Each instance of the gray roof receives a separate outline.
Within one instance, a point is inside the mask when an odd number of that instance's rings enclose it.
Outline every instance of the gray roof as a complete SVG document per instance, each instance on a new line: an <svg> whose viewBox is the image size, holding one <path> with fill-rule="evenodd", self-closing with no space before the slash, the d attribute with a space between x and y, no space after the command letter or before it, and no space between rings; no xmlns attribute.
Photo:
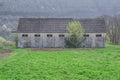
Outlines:
<svg viewBox="0 0 120 80"><path fill-rule="evenodd" d="M16 32L21 33L65 33L69 32L67 30L68 23L75 20L76 21L80 21L80 22L83 27L85 31L85 33L105 33L106 31L105 23L104 19L80 19L64 18L20 18L18 27L18 31Z"/></svg>

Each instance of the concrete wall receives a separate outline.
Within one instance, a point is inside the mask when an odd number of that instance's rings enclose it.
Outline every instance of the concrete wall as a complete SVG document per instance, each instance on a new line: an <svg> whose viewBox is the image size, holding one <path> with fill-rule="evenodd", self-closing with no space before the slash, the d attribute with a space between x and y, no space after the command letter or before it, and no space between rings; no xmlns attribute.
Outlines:
<svg viewBox="0 0 120 80"><path fill-rule="evenodd" d="M86 37L85 43L83 43L84 46L88 48L102 48L106 47L106 33L87 33L85 34L90 36L88 37ZM97 35L101 35L102 36L97 36Z"/></svg>
<svg viewBox="0 0 120 80"><path fill-rule="evenodd" d="M29 47L36 48L55 48L53 47L60 48L64 48L65 46L65 42L64 38L68 36L68 33L18 33L18 47L22 48L26 47L31 48ZM83 42L83 46L87 47L88 48L101 48L106 47L106 39L105 41L106 34L104 33L85 33L89 35L89 37L86 37L86 39L84 43ZM22 37L23 34L28 34L28 37ZM34 35L36 34L40 34L40 37L35 37ZM96 37L96 35L98 35L101 34L101 37ZM59 35L64 35L64 37L60 37ZM51 35L52 35L52 37L48 36Z"/></svg>
<svg viewBox="0 0 120 80"><path fill-rule="evenodd" d="M65 46L65 42L64 38L66 37L67 33L19 33L18 36L18 47L22 48L26 47L41 48L54 48L55 47L60 48L64 48ZM28 34L28 37L22 37L23 34ZM40 34L40 37L35 37L34 35L36 34ZM59 37L59 35L66 35L63 37ZM51 35L52 35L52 37L48 36ZM29 41L29 45L27 44Z"/></svg>

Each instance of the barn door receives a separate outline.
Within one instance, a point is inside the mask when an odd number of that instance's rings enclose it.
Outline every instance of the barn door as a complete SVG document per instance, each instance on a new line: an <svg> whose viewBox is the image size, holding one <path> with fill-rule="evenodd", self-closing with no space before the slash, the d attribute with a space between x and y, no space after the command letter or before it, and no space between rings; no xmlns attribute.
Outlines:
<svg viewBox="0 0 120 80"><path fill-rule="evenodd" d="M34 35L35 39L35 47L38 48L42 48L42 39L40 34L36 34Z"/></svg>
<svg viewBox="0 0 120 80"><path fill-rule="evenodd" d="M47 36L46 45L47 43L46 47L51 48L55 47L55 40L53 35L52 34L48 34Z"/></svg>
<svg viewBox="0 0 120 80"><path fill-rule="evenodd" d="M85 34L84 36L85 38L84 47L89 48L93 47L92 46L92 39L89 34Z"/></svg>
<svg viewBox="0 0 120 80"><path fill-rule="evenodd" d="M101 34L97 34L96 37L95 46L98 47L103 47L104 45L104 39Z"/></svg>
<svg viewBox="0 0 120 80"><path fill-rule="evenodd" d="M31 42L28 35L27 34L23 34L22 37L23 39L22 43L23 41L23 47L28 48L32 47L31 46Z"/></svg>
<svg viewBox="0 0 120 80"><path fill-rule="evenodd" d="M64 48L65 46L65 35L61 34L57 37L59 37L57 43L55 44L58 44L57 47Z"/></svg>

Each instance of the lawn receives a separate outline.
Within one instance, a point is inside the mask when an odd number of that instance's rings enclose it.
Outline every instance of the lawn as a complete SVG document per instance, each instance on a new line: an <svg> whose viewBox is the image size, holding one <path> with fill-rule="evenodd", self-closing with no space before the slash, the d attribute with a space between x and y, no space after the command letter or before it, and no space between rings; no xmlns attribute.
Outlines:
<svg viewBox="0 0 120 80"><path fill-rule="evenodd" d="M0 49L1 53L2 52L6 50L11 50L12 53L3 53L5 54L9 54L9 56L0 57L0 80L120 80L120 46L114 46L110 45L106 48L94 49L53 49L17 49L13 47L4 47Z"/></svg>

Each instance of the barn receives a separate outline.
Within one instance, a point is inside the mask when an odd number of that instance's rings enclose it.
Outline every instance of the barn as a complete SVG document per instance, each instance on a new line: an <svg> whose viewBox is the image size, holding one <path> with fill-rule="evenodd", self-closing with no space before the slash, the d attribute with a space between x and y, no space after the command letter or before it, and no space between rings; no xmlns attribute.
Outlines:
<svg viewBox="0 0 120 80"><path fill-rule="evenodd" d="M92 19L81 19L65 18L20 18L19 21L17 33L18 33L18 47L21 48L65 48L65 36L66 38L69 34L67 30L68 24L69 23L73 21L80 21L80 22L83 27L85 31L85 34L82 36L86 37L86 39L84 43L83 42L84 47L89 48L102 48L106 47L106 30L105 23L104 19L98 19L100 18Z"/></svg>

